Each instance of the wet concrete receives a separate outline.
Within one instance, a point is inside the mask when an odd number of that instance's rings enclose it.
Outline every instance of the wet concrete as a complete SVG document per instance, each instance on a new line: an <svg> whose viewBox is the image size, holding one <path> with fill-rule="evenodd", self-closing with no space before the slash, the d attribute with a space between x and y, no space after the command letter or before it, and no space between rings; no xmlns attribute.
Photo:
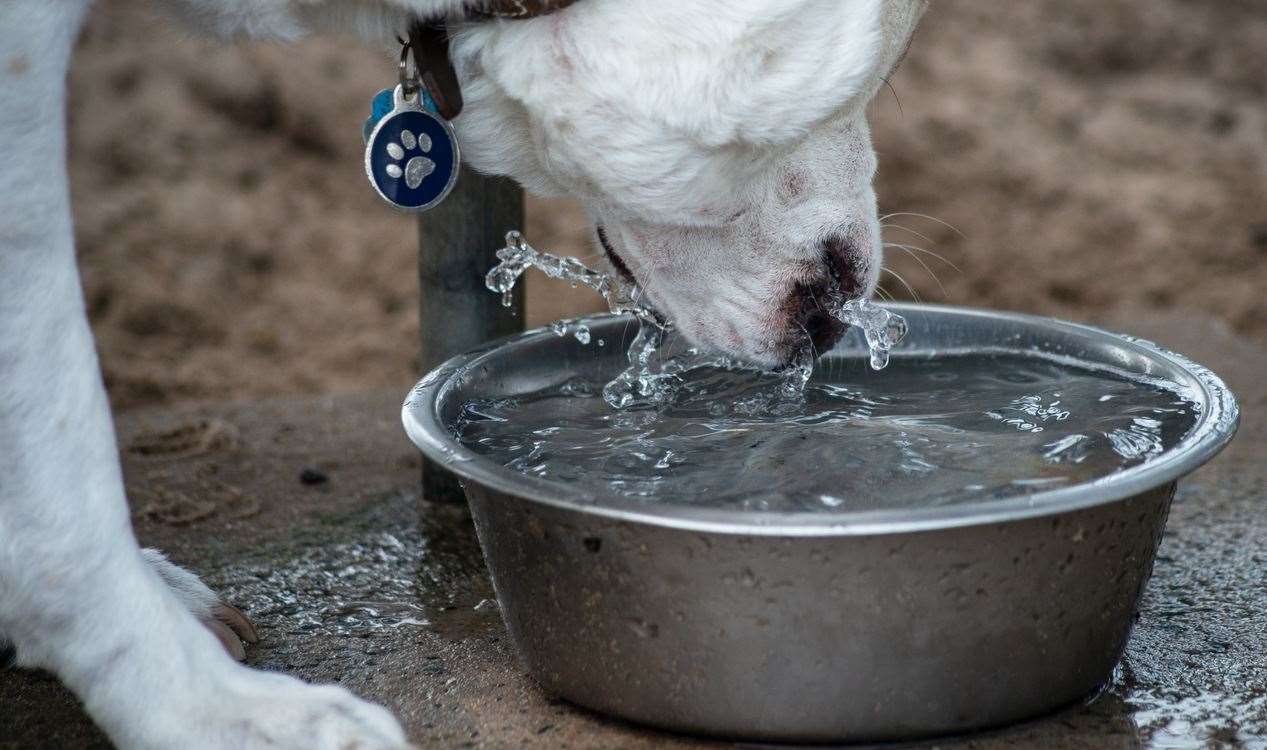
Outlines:
<svg viewBox="0 0 1267 750"><path fill-rule="evenodd" d="M393 709L421 747L710 747L724 744L644 730L572 707L545 694L521 671L506 636L465 510L429 503L418 496L418 459L398 426L399 392L134 413L119 419L125 467L139 537L192 569L256 620L264 639L247 651L251 665L344 685ZM1137 625L1114 682L1098 700L1021 726L913 746L997 749L1022 747L1097 748L1267 747L1267 430L1267 353L1239 341L1212 321L1121 315L1101 322L1178 349L1215 368L1240 395L1244 415L1241 433L1226 454L1181 485ZM107 747L70 695L44 673L0 671L0 747Z"/></svg>

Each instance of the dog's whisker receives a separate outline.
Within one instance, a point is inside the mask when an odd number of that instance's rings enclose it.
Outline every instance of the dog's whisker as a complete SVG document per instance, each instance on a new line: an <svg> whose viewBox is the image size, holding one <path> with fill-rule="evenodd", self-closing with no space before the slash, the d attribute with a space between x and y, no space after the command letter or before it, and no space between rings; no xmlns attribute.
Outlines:
<svg viewBox="0 0 1267 750"><path fill-rule="evenodd" d="M928 265L925 261L924 261L910 249L902 245L890 244L886 244L886 247L897 247L905 252L923 268L939 287L943 297L949 296L944 286L934 271Z"/></svg>
<svg viewBox="0 0 1267 750"><path fill-rule="evenodd" d="M887 267L882 267L881 271L888 273L897 279L906 289L910 294L915 302L922 302L922 301L918 293L901 275L892 269Z"/></svg>
<svg viewBox="0 0 1267 750"><path fill-rule="evenodd" d="M901 230L920 238L929 243L936 243L933 239L926 235L906 226L894 223L881 224L881 228L889 228Z"/></svg>
<svg viewBox="0 0 1267 750"><path fill-rule="evenodd" d="M897 93L895 89L887 77L882 77L882 81L888 88L892 94L899 110L899 116L904 118L904 111Z"/></svg>
<svg viewBox="0 0 1267 750"><path fill-rule="evenodd" d="M921 218L935 222L944 226L957 234L962 238L967 239L966 235L956 227L945 221L936 217L921 213L913 212L894 212L878 217L881 222L893 217L908 216Z"/></svg>
<svg viewBox="0 0 1267 750"><path fill-rule="evenodd" d="M940 254L922 247L908 244L883 242L883 247L896 247L911 251L918 252L932 257L946 264L959 273L963 273L962 269L952 262Z"/></svg>

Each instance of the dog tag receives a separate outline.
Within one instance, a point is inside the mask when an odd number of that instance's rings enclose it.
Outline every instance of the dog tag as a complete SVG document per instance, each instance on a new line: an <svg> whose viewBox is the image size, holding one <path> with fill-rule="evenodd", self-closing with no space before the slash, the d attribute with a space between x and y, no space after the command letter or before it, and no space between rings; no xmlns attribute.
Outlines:
<svg viewBox="0 0 1267 750"><path fill-rule="evenodd" d="M458 145L452 126L442 118L424 108L422 89L407 99L402 85L397 85L392 93L392 109L378 118L376 123L367 122L365 161L366 174L377 193L390 204L405 211L420 212L435 206L447 196L456 182L460 161ZM385 106L385 98L375 97L375 118Z"/></svg>

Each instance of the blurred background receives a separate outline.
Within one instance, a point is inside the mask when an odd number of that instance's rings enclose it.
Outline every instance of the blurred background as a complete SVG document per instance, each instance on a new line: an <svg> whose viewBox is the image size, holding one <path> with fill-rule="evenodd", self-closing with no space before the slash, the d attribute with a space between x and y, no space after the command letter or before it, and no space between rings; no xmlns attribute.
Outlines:
<svg viewBox="0 0 1267 750"><path fill-rule="evenodd" d="M1263 0L935 0L902 67L872 105L881 213L896 213L885 239L921 250L889 249L884 287L894 298L1029 311L1085 321L1122 309L1177 310L1212 315L1250 341L1267 346L1267 9ZM354 39L314 38L295 45L221 44L198 38L152 10L148 0L99 0L86 30L71 74L71 178L86 296L112 401L121 407L255 396L403 387L418 375L414 220L384 206L364 181L360 133L370 97L396 75L390 47L371 49ZM580 208L566 201L529 200L527 234L536 246L592 258L591 231ZM527 293L530 326L597 308L594 296L531 276Z"/></svg>

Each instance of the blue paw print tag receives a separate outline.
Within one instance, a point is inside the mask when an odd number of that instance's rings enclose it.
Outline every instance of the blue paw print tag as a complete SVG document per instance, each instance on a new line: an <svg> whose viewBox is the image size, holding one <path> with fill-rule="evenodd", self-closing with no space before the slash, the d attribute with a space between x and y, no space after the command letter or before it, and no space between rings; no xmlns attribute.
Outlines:
<svg viewBox="0 0 1267 750"><path fill-rule="evenodd" d="M424 101L425 91L420 89L410 98L405 98L403 86L397 85L391 93L391 110L383 113L387 108L386 90L374 99L374 113L366 124L365 170L370 182L378 194L393 206L406 211L421 212L433 207L445 198L456 183L460 161L458 145L451 124L425 108Z"/></svg>

